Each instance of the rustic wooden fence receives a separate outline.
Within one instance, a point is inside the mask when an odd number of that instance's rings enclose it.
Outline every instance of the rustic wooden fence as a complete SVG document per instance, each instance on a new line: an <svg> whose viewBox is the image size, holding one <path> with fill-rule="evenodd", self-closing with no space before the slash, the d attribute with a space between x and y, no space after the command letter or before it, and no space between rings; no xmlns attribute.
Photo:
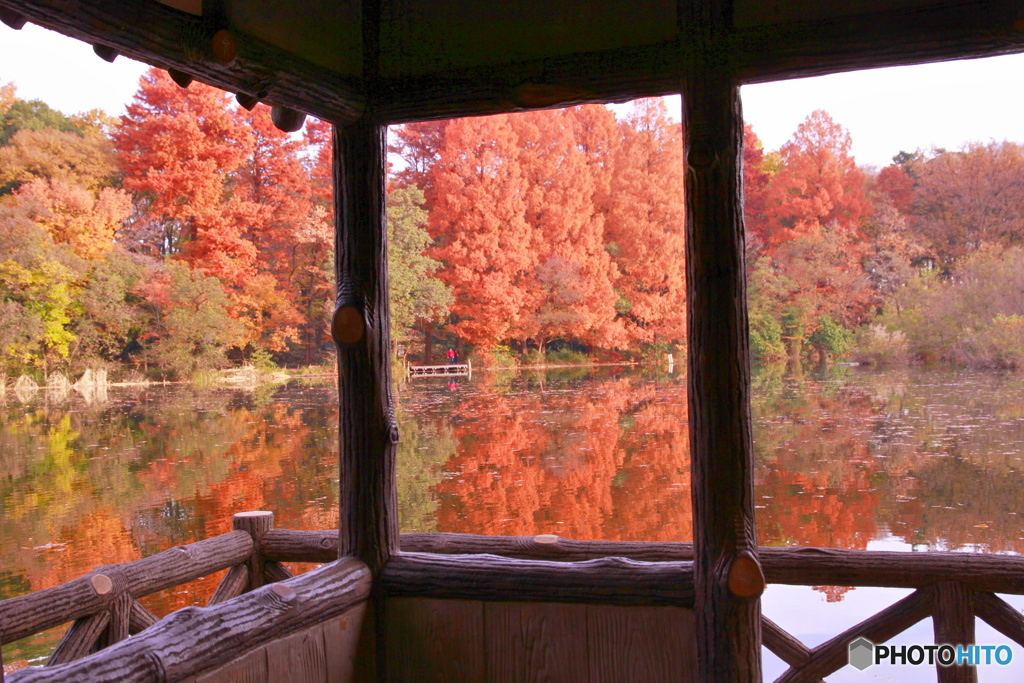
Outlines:
<svg viewBox="0 0 1024 683"><path fill-rule="evenodd" d="M273 512L247 512L234 515L232 532L184 546L179 546L137 561L98 567L84 576L59 586L0 601L0 644L10 643L71 621L72 623L47 661L45 666L53 666L77 660L100 649L120 642L154 625L159 620L137 600L142 597L198 579L224 569L229 568L208 604L216 605L268 583L285 580L293 575L277 561L265 559L260 552L259 537L273 526Z"/></svg>
<svg viewBox="0 0 1024 683"><path fill-rule="evenodd" d="M47 680L74 680L86 670L75 666L81 657L105 646L104 656L89 658L90 676L109 673L124 680L145 680L155 665L165 680L178 680L225 661L261 643L261 638L320 622L368 599L370 574L356 559L337 562L338 532L274 529L272 513L243 513L234 517L235 531L134 562L103 567L65 585L0 602L0 635L4 644L74 619L44 670ZM575 541L551 535L503 538L460 534L404 534L401 553L393 556L379 577L380 596L627 606L694 607L692 544ZM791 667L778 681L818 681L846 665L848 643L860 637L882 643L923 619L933 618L936 643L973 643L976 616L1024 647L1024 617L995 593L1024 594L1024 557L965 553L906 553L804 548L761 548L759 552L767 582L781 584L913 588L914 592L870 618L812 649L763 616L762 643ZM139 604L137 598L230 567L207 608L183 609L160 622ZM977 680L974 668L937 668L940 682ZM323 568L293 579L281 562L333 563ZM9 675L10 683L43 680L39 668ZM252 598L223 607L223 601L257 589ZM301 616L285 607L301 603ZM124 639L145 630L145 638Z"/></svg>
<svg viewBox="0 0 1024 683"><path fill-rule="evenodd" d="M637 606L644 605L693 607L693 544L578 541L553 536L501 537L435 533L401 535L402 553L392 558L380 576L385 596L481 600L509 600ZM819 681L847 664L849 642L861 637L881 644L927 617L933 618L936 643L973 644L975 617L980 618L1008 638L1024 647L1024 616L995 593L1024 594L1024 557L942 552L917 553L761 547L759 554L767 582L794 585L911 588L915 591L878 614L811 649L766 617L762 617L762 643L791 667L777 681ZM263 555L278 561L321 562L337 553L335 532L272 530L263 535L260 542ZM940 683L976 680L976 669L964 667L937 667Z"/></svg>

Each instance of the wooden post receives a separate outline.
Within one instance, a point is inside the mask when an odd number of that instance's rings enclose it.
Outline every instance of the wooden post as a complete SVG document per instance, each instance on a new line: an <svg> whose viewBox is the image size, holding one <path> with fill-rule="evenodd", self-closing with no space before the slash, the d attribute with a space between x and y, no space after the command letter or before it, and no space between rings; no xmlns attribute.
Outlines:
<svg viewBox="0 0 1024 683"><path fill-rule="evenodd" d="M233 515L233 529L247 532L251 536L253 543L253 550L247 564L249 571L249 583L248 590L254 590L264 585L265 581L264 577L265 563L259 544L261 536L267 531L273 528L274 520L273 511L249 511Z"/></svg>
<svg viewBox="0 0 1024 683"><path fill-rule="evenodd" d="M975 643L975 618L972 605L971 590L965 585L957 581L946 581L937 584L933 616L933 624L936 644L966 645ZM937 666L938 683L977 683L977 668L973 666L955 666L947 667Z"/></svg>
<svg viewBox="0 0 1024 683"><path fill-rule="evenodd" d="M722 48L731 29L732 2L721 0L702 3L680 2L679 11L683 48L682 87L684 138L688 303L688 378L695 560L694 565L698 679L704 681L761 681L761 627L759 598L765 582L758 558L754 518L750 405L750 367L745 276L741 170L743 125L738 87Z"/></svg>
<svg viewBox="0 0 1024 683"><path fill-rule="evenodd" d="M348 127L334 129L334 175L336 218L336 261L337 307L331 328L338 349L340 442L340 516L339 557L354 556L366 563L375 576L398 549L397 501L395 482L395 464L398 435L391 392L390 343L385 212L385 127L366 118Z"/></svg>

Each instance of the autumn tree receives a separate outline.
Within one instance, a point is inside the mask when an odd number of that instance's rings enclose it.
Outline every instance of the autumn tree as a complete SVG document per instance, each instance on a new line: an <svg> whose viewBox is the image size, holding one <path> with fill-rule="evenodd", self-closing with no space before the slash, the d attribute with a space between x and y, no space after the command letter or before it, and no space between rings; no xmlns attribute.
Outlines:
<svg viewBox="0 0 1024 683"><path fill-rule="evenodd" d="M437 319L447 315L452 299L451 289L434 276L441 263L425 254L432 241L427 229L428 214L422 207L424 194L415 187L392 189L387 198L388 256L389 300L391 318L392 338L395 343L410 341L415 323Z"/></svg>
<svg viewBox="0 0 1024 683"><path fill-rule="evenodd" d="M856 165L851 153L851 140L848 132L822 110L815 110L799 125L793 137L780 148L781 168L772 178L767 190L766 205L768 224L765 237L770 250L795 237L817 235L823 226L835 224L855 242L859 236L860 224L870 209L866 194L866 178Z"/></svg>
<svg viewBox="0 0 1024 683"><path fill-rule="evenodd" d="M937 151L931 156L914 164L913 204L909 212L912 227L927 241L944 269L985 244L1012 246L1024 243L1024 144L1005 142L969 143L958 151Z"/></svg>
<svg viewBox="0 0 1024 683"><path fill-rule="evenodd" d="M764 187L764 214L750 217L754 236L763 242L763 249L750 266L750 313L754 352L775 356L783 341L791 355L799 355L809 341L824 355L841 354L848 348L849 330L865 321L875 298L861 264L869 252L863 226L871 208L866 191L866 179L850 154L851 136L823 110L811 113L779 152L777 169L770 174ZM757 187L765 179L751 170L744 172Z"/></svg>
<svg viewBox="0 0 1024 683"><path fill-rule="evenodd" d="M615 308L628 340L635 343L680 343L685 337L685 207L682 194L683 176L681 129L678 123L669 122L663 101L656 99L635 101L632 111L620 122L613 157L609 209L605 230L605 247L612 256L617 267Z"/></svg>
<svg viewBox="0 0 1024 683"><path fill-rule="evenodd" d="M447 122L438 161L432 166L426 194L430 209L430 231L436 242L429 255L445 263L438 275L454 292L452 331L468 343L488 348L509 337L511 332L521 321L527 299L523 284L539 260L531 248L533 233L526 216L528 186L518 159L518 136L509 116L458 119Z"/></svg>
<svg viewBox="0 0 1024 683"><path fill-rule="evenodd" d="M134 250L153 255L180 254L186 261L240 290L255 271L256 247L244 237L244 219L252 217L251 208L226 193L228 179L252 152L252 134L231 111L228 93L197 83L186 89L178 87L164 71L153 68L142 77L139 90L112 136L124 177L124 187L136 194L136 214L126 232L126 240Z"/></svg>
<svg viewBox="0 0 1024 683"><path fill-rule="evenodd" d="M152 308L155 325L150 331L151 356L154 362L183 376L224 364L227 348L237 344L244 331L243 326L230 316L231 303L220 281L185 263L169 260L163 263L162 269L136 288Z"/></svg>

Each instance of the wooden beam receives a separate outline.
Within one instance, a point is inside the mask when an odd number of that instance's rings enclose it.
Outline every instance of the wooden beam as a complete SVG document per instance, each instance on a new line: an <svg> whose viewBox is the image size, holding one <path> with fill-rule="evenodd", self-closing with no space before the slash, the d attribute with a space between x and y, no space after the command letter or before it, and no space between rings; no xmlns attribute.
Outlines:
<svg viewBox="0 0 1024 683"><path fill-rule="evenodd" d="M762 26L736 31L730 38L735 68L742 82L747 83L822 75L853 70L1002 55L1024 51L1024 32L1014 27L1021 5L1017 0L976 0L969 2L953 2L903 8L821 21Z"/></svg>
<svg viewBox="0 0 1024 683"><path fill-rule="evenodd" d="M797 548L777 549L761 548L767 581L795 585L837 585L893 587L922 587L946 581L953 577L975 590L1020 594L1024 594L1024 558L1016 556L986 555L977 553L861 551L820 548Z"/></svg>
<svg viewBox="0 0 1024 683"><path fill-rule="evenodd" d="M217 30L225 28L203 18L180 12L152 0L76 0L70 12L68 0L0 0L0 8L15 11L34 23L89 43L99 43L124 55L165 68L173 68L191 75L202 82L233 92L241 92L256 96L265 102L291 107L336 123L350 123L362 113L365 103L362 85L357 79L343 77L255 38L233 32L237 56L233 63L225 65L215 59L211 42ZM97 63L97 80L102 81L102 65Z"/></svg>
<svg viewBox="0 0 1024 683"><path fill-rule="evenodd" d="M503 113L566 106L591 102L622 102L637 98L679 93L679 45L677 40L648 46L633 47L460 70L442 74L406 77L384 77L372 92L371 108L377 120L391 124L412 121Z"/></svg>
<svg viewBox="0 0 1024 683"><path fill-rule="evenodd" d="M558 602L635 606L652 605L693 607L693 568L691 563L647 563L617 558L608 558L575 563L563 563L514 559L488 555L443 555L412 553L403 553L393 556L380 577L383 592L389 597L423 597L496 601Z"/></svg>
<svg viewBox="0 0 1024 683"><path fill-rule="evenodd" d="M738 85L720 48L732 21L732 3L728 0L699 3L680 1L678 13L683 39L682 99L685 172L689 422L694 543L694 575L698 680L720 682L761 681L761 621L759 596L765 587L759 561L754 519L753 454L750 407L750 358L748 337L741 164L743 124Z"/></svg>
<svg viewBox="0 0 1024 683"><path fill-rule="evenodd" d="M398 514L395 474L398 434L391 385L386 226L385 221L385 128L364 118L347 128L334 128L334 176L336 219L336 260L337 306L331 330L338 347L339 387L339 429L341 454L339 555L360 557L376 575L398 548Z"/></svg>
<svg viewBox="0 0 1024 683"><path fill-rule="evenodd" d="M865 551L807 547L775 548L761 546L758 552L767 582L794 585L829 585L916 588L929 586L955 576L972 590L1024 594L1024 557L954 552L919 552ZM457 533L407 533L400 536L401 550L405 552L451 554L490 554L513 558L571 562L610 557L620 557L648 562L676 562L694 560L693 546L689 543L652 543L609 541L583 541L551 536L500 537ZM288 562L327 562L337 557L337 534L332 531L307 531L272 529L261 538L261 548L267 559Z"/></svg>
<svg viewBox="0 0 1024 683"><path fill-rule="evenodd" d="M903 8L821 21L759 26L731 30L710 49L727 59L738 83L754 83L843 72L852 70L991 56L1024 52L1024 32L1014 28L1020 3L1009 0L978 0L966 3L937 3L931 6ZM680 73L701 68L696 63L678 60L689 38L648 45L459 70L441 74L384 78L372 92L374 115L380 121L390 123L502 113L591 102L608 102L679 93ZM531 91L545 93L546 98L528 97Z"/></svg>
<svg viewBox="0 0 1024 683"><path fill-rule="evenodd" d="M975 591L972 596L972 605L977 616L1009 639L1024 647L1024 616L1016 609L997 596L991 593Z"/></svg>
<svg viewBox="0 0 1024 683"><path fill-rule="evenodd" d="M810 660L811 652L804 644L766 617L761 616L763 645L789 665L798 668L807 664Z"/></svg>
<svg viewBox="0 0 1024 683"><path fill-rule="evenodd" d="M28 667L8 676L8 683L72 683L82 681L117 681L121 683L186 680L279 638L330 619L365 601L370 594L371 578L366 566L357 560L349 559L335 562L283 583L269 585L225 603L210 607L188 607L175 612L136 636L111 646L89 658L55 667Z"/></svg>

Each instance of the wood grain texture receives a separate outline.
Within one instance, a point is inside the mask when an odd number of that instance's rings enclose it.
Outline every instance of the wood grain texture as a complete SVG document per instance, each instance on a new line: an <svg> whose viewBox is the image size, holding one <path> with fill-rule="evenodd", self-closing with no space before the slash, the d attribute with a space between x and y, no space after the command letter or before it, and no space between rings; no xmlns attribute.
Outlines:
<svg viewBox="0 0 1024 683"><path fill-rule="evenodd" d="M383 668L380 678L377 673L378 649L382 650L380 656L384 655L383 648L379 642L379 636L381 629L381 625L377 616L378 612L376 605L381 600L377 599L363 603L364 612L360 629L354 664L354 681L380 681L383 677Z"/></svg>
<svg viewBox="0 0 1024 683"><path fill-rule="evenodd" d="M326 663L327 682L332 683L351 683L356 680L356 657L368 603L362 603L353 607L341 615L322 624L322 633Z"/></svg>
<svg viewBox="0 0 1024 683"><path fill-rule="evenodd" d="M1010 0L980 0L969 3L937 3L931 6L892 9L825 20L759 26L727 31L710 49L724 56L739 84L830 74L852 70L1024 52L1024 32L1014 30L1014 20L1020 4ZM702 68L689 58L679 59L685 38L651 44L478 67L410 77L384 79L372 92L372 107L378 120L390 123L502 113L591 102L619 101L678 93L681 74ZM529 85L539 85L564 94L562 99L532 106L516 94Z"/></svg>
<svg viewBox="0 0 1024 683"><path fill-rule="evenodd" d="M317 625L274 641L265 646L267 656L268 678L275 683L327 683L327 665L322 625Z"/></svg>
<svg viewBox="0 0 1024 683"><path fill-rule="evenodd" d="M362 313L366 326L365 336L356 344L338 346L339 391L340 489L341 520L339 536L339 555L362 558L376 575L398 548L398 519L395 467L398 432L391 386L386 227L385 220L385 128L365 119L345 128L334 127L334 174L336 218L335 245L337 307L351 306Z"/></svg>
<svg viewBox="0 0 1024 683"><path fill-rule="evenodd" d="M336 530L323 531L295 530L278 528L267 531L260 540L260 548L266 559L277 561L306 562L329 562L338 558L338 534Z"/></svg>
<svg viewBox="0 0 1024 683"><path fill-rule="evenodd" d="M810 662L810 649L771 620L762 615L762 644L781 659L792 667L800 668Z"/></svg>
<svg viewBox="0 0 1024 683"><path fill-rule="evenodd" d="M251 590L261 587L266 583L265 576L265 560L260 549L260 540L262 535L274 527L274 516L272 511L250 511L233 515L232 523L235 530L247 533L253 541L253 549L247 561L249 582L246 590Z"/></svg>
<svg viewBox="0 0 1024 683"><path fill-rule="evenodd" d="M973 609L977 616L1008 638L1024 647L1024 616L1016 609L994 594L979 592L974 592L972 596Z"/></svg>
<svg viewBox="0 0 1024 683"><path fill-rule="evenodd" d="M250 571L247 564L240 564L230 568L221 581L208 603L208 606L219 604L238 596L245 592L249 585L249 575Z"/></svg>
<svg viewBox="0 0 1024 683"><path fill-rule="evenodd" d="M133 606L136 601L128 592L122 592L114 601L110 608L111 619L107 629L107 646L122 641L130 636L130 625Z"/></svg>
<svg viewBox="0 0 1024 683"><path fill-rule="evenodd" d="M53 666L77 660L89 654L105 631L110 622L110 613L106 610L90 616L77 619L73 622L47 660L47 666Z"/></svg>
<svg viewBox="0 0 1024 683"><path fill-rule="evenodd" d="M693 560L692 543L655 543L608 541L583 541L558 537L551 542L540 543L535 540L537 536L504 537L451 533L406 533L401 535L401 548L403 552L412 552L450 554L489 554L515 558L573 562L608 557L623 557L648 562Z"/></svg>
<svg viewBox="0 0 1024 683"><path fill-rule="evenodd" d="M339 615L368 598L370 593L370 573L365 564L354 559L338 561L289 580L286 584L274 584L240 596L232 601L211 607L190 607L175 612L140 634L81 660L55 667L23 669L8 677L9 683L44 681L58 683L88 680L107 680L128 683L159 680L177 681L202 674L282 636L297 632ZM282 596L282 585L291 589Z"/></svg>
<svg viewBox="0 0 1024 683"><path fill-rule="evenodd" d="M360 115L366 105L362 84L356 79L346 78L242 33L233 32L238 56L231 65L218 64L207 55L205 49L217 27L200 18L176 11L151 0L34 0L29 3L18 0L0 0L0 7L14 9L35 23L68 36L91 43L98 42L136 59L165 68L173 68L191 75L203 82L229 91L258 95L266 103L288 106L336 123L350 122Z"/></svg>
<svg viewBox="0 0 1024 683"><path fill-rule="evenodd" d="M813 649L808 663L799 668L792 667L775 681L778 683L793 683L820 680L848 664L849 643L861 637L877 643L883 643L930 615L934 604L934 590L929 588L918 590L875 615L838 635Z"/></svg>
<svg viewBox="0 0 1024 683"><path fill-rule="evenodd" d="M486 680L490 683L537 683L585 682L589 680L587 606L552 603L484 603L484 649L486 653Z"/></svg>
<svg viewBox="0 0 1024 683"><path fill-rule="evenodd" d="M679 13L686 70L681 79L685 172L687 300L688 304L688 388L694 540L694 574L698 675L703 682L761 681L760 599L736 597L728 590L727 577L732 563L740 556L757 565L758 553L754 520L752 442L750 407L750 359L748 331L741 166L743 125L738 86L723 47L732 19L732 4L727 0L703 3L679 2Z"/></svg>
<svg viewBox="0 0 1024 683"><path fill-rule="evenodd" d="M975 622L970 589L960 582L954 581L946 581L937 584L934 588L933 623L936 644L975 644ZM939 683L977 683L978 677L977 668L972 666L952 666L950 667L936 667Z"/></svg>
<svg viewBox="0 0 1024 683"><path fill-rule="evenodd" d="M129 626L131 635L134 635L157 623L160 619L149 610L136 600L133 600L130 616Z"/></svg>
<svg viewBox="0 0 1024 683"><path fill-rule="evenodd" d="M587 620L590 672L589 683L617 683L623 681L669 681L683 683L696 680L696 645L694 615L691 610L675 607L633 607L587 606Z"/></svg>
<svg viewBox="0 0 1024 683"><path fill-rule="evenodd" d="M269 583L285 581L293 577L292 573L287 567L276 561L265 561L264 574L265 581Z"/></svg>
<svg viewBox="0 0 1024 683"><path fill-rule="evenodd" d="M267 647L259 647L205 673L194 677L195 683L276 683L268 677Z"/></svg>
<svg viewBox="0 0 1024 683"><path fill-rule="evenodd" d="M974 590L1019 594L1024 594L1024 557L974 553L934 552L907 553L903 552L845 550L823 548L792 548L782 549L760 548L760 553L768 582L795 585L834 585L902 587L917 587L928 586L954 577Z"/></svg>
<svg viewBox="0 0 1024 683"><path fill-rule="evenodd" d="M246 533L236 531L185 546L178 546L152 556L131 562L99 567L88 574L65 584L33 593L0 601L0 623L5 625L0 637L4 644L106 609L117 595L117 590L103 595L98 595L92 585L92 578L98 575L117 577L117 584L125 586L132 596L137 598L199 578L241 562L248 558L253 548L253 542Z"/></svg>
<svg viewBox="0 0 1024 683"><path fill-rule="evenodd" d="M390 682L417 681L428 683L459 683L463 681L485 681L484 640L484 605L479 601L440 600L417 598L396 598L387 600L384 619L386 636L387 670L383 679Z"/></svg>
<svg viewBox="0 0 1024 683"><path fill-rule="evenodd" d="M507 558L488 555L449 556L426 554L403 553L392 558L380 577L382 590L388 597L428 597L493 601L513 601L637 605L666 605L690 607L693 603L692 563L646 563L619 558L607 558L576 563L563 563Z"/></svg>

